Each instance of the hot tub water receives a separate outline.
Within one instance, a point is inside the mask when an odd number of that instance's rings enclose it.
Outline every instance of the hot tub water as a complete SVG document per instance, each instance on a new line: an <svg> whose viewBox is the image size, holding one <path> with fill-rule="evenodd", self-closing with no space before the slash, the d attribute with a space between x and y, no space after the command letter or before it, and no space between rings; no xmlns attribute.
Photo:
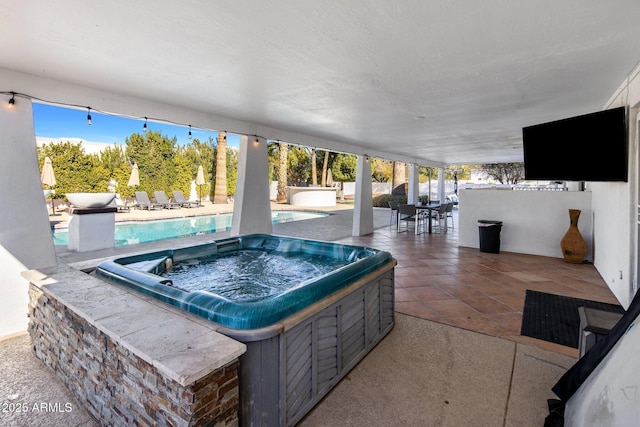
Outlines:
<svg viewBox="0 0 640 427"><path fill-rule="evenodd" d="M171 280L173 287L189 292L199 290L211 292L234 301L250 302L259 300L282 293L308 280L322 276L348 264L348 261L325 256L300 253L277 253L253 250L241 250L236 252L179 261L161 275Z"/></svg>

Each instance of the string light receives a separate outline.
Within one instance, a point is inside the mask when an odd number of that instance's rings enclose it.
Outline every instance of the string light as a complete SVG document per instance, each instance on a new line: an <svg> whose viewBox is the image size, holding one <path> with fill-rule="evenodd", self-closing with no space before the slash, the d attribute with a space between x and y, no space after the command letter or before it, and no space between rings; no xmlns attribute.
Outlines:
<svg viewBox="0 0 640 427"><path fill-rule="evenodd" d="M189 125L188 139L192 139L191 125Z"/></svg>
<svg viewBox="0 0 640 427"><path fill-rule="evenodd" d="M87 115L87 125L92 125L91 107L78 104L58 102L56 101L40 98L35 96L23 93L4 91L0 92L0 93L11 96L8 102L8 108L14 108L15 104L15 95L23 96L32 100L38 101L49 104L53 104L65 107L86 108L88 112ZM303 144L292 142L286 142L279 140L272 140L264 136L252 135L255 137L254 144L259 145L259 138L264 138L268 144L274 143L286 143L295 146L304 146ZM141 117L137 117L95 110L102 114L113 116L126 118L141 119ZM162 119L158 118L152 119L153 120L164 122L178 126L184 126L183 123L174 122L170 120ZM209 131L223 133L223 139L227 140L228 131L226 130L222 131L210 129L205 129ZM147 132L147 123L149 118L145 116L145 120L142 131ZM351 153L333 150L327 150L334 153L353 154ZM192 130L192 126L188 125L191 133Z"/></svg>

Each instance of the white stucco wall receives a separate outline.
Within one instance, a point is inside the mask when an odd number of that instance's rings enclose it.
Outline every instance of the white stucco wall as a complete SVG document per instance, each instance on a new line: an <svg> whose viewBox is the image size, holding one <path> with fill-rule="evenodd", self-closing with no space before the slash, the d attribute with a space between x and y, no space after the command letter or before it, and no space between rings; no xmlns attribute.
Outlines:
<svg viewBox="0 0 640 427"><path fill-rule="evenodd" d="M568 209L578 209L582 211L578 223L578 227L589 249L585 259L592 260L592 231L591 192L531 191L523 191L483 189L466 190L459 191L459 245L477 248L479 244L478 220L495 220L504 222L501 233L501 251L523 253L562 258L560 242L570 225Z"/></svg>
<svg viewBox="0 0 640 427"><path fill-rule="evenodd" d="M594 193L593 209L595 214L594 231L597 238L594 264L623 306L627 307L638 289L636 263L638 255L638 230L637 226L638 184L638 116L640 109L640 66L638 66L604 108L614 108L620 106L628 106L629 152L629 181L625 183L587 183L588 188Z"/></svg>

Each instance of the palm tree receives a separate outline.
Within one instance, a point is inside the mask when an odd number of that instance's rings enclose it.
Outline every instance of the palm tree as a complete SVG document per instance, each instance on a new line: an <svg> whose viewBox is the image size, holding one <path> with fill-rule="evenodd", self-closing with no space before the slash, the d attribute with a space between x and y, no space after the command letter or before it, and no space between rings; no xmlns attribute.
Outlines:
<svg viewBox="0 0 640 427"><path fill-rule="evenodd" d="M286 201L287 197L286 190L288 172L287 174L288 154L288 144L281 142L279 144L280 149L279 152L278 181L277 194L277 201L280 202Z"/></svg>
<svg viewBox="0 0 640 427"><path fill-rule="evenodd" d="M311 151L311 156L312 176L312 185L317 185L317 179L316 158L316 151L314 147Z"/></svg>
<svg viewBox="0 0 640 427"><path fill-rule="evenodd" d="M321 186L324 187L326 186L326 182L328 169L328 165L329 151L325 149L323 164L321 182Z"/></svg>
<svg viewBox="0 0 640 427"><path fill-rule="evenodd" d="M227 204L227 184L226 145L226 133L220 132L217 139L217 150L215 174L215 187L213 203L216 204Z"/></svg>
<svg viewBox="0 0 640 427"><path fill-rule="evenodd" d="M393 173L392 188L393 192L397 187L406 183L406 164L402 162L393 162ZM407 195L403 188L402 193L403 195Z"/></svg>

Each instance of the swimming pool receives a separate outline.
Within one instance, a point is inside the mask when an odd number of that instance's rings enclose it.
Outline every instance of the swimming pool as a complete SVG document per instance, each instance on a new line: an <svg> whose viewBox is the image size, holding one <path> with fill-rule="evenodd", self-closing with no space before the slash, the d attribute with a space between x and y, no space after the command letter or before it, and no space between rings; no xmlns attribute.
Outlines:
<svg viewBox="0 0 640 427"><path fill-rule="evenodd" d="M233 215L229 213L157 220L117 222L115 226L115 246L123 246L173 238L190 236L227 231L231 229ZM325 217L330 214L323 212L299 211L272 211L272 224ZM52 229L54 245L68 245L68 229Z"/></svg>

